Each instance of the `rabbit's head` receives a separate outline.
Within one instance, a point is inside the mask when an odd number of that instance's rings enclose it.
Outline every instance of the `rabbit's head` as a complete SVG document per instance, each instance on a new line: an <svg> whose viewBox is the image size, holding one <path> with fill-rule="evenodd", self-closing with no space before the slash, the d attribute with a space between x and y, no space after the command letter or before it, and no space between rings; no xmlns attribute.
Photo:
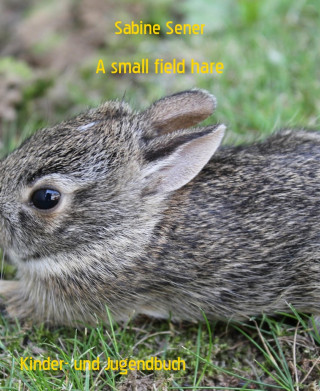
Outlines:
<svg viewBox="0 0 320 391"><path fill-rule="evenodd" d="M38 269L40 263L52 268L54 262L59 262L62 269L68 267L68 262L75 262L86 257L112 259L128 259L136 257L148 242L153 228L159 220L167 197L193 179L208 161L221 142L224 130L223 124L200 128L190 128L210 115L215 107L215 98L203 90L192 90L176 94L160 100L141 113L134 113L127 104L120 102L108 102L99 107L57 126L40 130L0 163L0 243L10 257L17 265L34 264Z"/></svg>

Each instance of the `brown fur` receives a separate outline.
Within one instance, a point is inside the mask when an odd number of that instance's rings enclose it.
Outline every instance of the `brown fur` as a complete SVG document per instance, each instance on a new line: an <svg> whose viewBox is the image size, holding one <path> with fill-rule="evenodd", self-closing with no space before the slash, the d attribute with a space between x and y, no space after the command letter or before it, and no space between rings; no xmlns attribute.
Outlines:
<svg viewBox="0 0 320 391"><path fill-rule="evenodd" d="M123 102L108 102L98 108L52 128L39 131L0 163L0 242L7 255L18 268L17 281L0 281L0 292L9 317L58 324L94 323L97 318L106 319L106 305L116 318L121 320L138 313L144 313L152 316L194 320L202 319L202 309L208 317L224 319L245 319L253 315L289 310L288 303L301 311L320 313L319 209L320 197L320 133L314 132L285 130L260 143L248 146L218 148L224 132L224 125L190 128L211 114L215 106L215 99L205 91L191 90L167 97L155 103L142 113L135 113ZM57 209L41 212L30 204L30 196L36 188L56 188L63 197Z"/></svg>

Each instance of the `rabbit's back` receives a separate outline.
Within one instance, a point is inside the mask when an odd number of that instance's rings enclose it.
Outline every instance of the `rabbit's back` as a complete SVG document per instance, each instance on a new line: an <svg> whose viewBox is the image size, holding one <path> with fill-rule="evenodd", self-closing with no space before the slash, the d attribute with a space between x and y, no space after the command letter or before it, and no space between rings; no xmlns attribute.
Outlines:
<svg viewBox="0 0 320 391"><path fill-rule="evenodd" d="M153 246L147 257L156 276L155 281L160 281L170 294L173 313L179 307L175 301L180 299L178 292L183 291L186 296L184 315L196 311L194 306L200 306L206 313L225 318L241 318L263 312L286 311L288 302L301 310L320 312L320 306L320 137L318 133L302 131L283 131L263 142L248 146L222 148L194 180L174 194L161 222L156 227Z"/></svg>

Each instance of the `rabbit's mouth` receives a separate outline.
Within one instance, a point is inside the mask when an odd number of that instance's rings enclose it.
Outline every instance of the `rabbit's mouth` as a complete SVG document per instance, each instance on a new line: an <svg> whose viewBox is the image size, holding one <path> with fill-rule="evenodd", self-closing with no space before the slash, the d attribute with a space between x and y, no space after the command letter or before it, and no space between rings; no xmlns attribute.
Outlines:
<svg viewBox="0 0 320 391"><path fill-rule="evenodd" d="M11 248L6 248L6 246L2 246L3 249L4 247L5 258L9 263L14 265L17 266L21 265L33 260L39 260L41 257L41 255L36 253L36 254L27 254L22 251L21 252ZM0 242L0 246L1 248L1 244Z"/></svg>
<svg viewBox="0 0 320 391"><path fill-rule="evenodd" d="M14 262L14 257L7 251L1 247L3 252L3 259L5 259L5 261L11 264L16 264L15 260Z"/></svg>
<svg viewBox="0 0 320 391"><path fill-rule="evenodd" d="M0 249L5 247L5 240L3 232L4 232L4 229L2 220L2 216L0 214Z"/></svg>
<svg viewBox="0 0 320 391"><path fill-rule="evenodd" d="M25 265L29 258L23 257L19 255L17 255L14 251L10 250L4 250L5 260L8 263L12 265L18 269L23 265Z"/></svg>

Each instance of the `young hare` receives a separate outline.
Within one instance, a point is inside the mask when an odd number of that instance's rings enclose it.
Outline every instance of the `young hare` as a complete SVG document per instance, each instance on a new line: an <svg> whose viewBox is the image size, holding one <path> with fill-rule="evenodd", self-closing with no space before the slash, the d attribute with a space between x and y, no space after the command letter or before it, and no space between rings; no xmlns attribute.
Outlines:
<svg viewBox="0 0 320 391"><path fill-rule="evenodd" d="M202 319L202 311L210 318L242 320L257 314L289 310L290 303L298 310L318 314L320 309L320 133L314 132L285 130L260 143L248 146L219 148L226 127L220 124L203 127L192 127L212 114L215 107L215 98L204 90L191 90L169 96L156 102L143 112L134 113L126 103L108 102L97 108L52 128L40 130L0 163L0 244L6 255L17 266L17 281L0 281L2 303L8 316L56 324L94 323L98 317L106 320L106 305L116 319L121 320L138 313L159 317L194 320Z"/></svg>

